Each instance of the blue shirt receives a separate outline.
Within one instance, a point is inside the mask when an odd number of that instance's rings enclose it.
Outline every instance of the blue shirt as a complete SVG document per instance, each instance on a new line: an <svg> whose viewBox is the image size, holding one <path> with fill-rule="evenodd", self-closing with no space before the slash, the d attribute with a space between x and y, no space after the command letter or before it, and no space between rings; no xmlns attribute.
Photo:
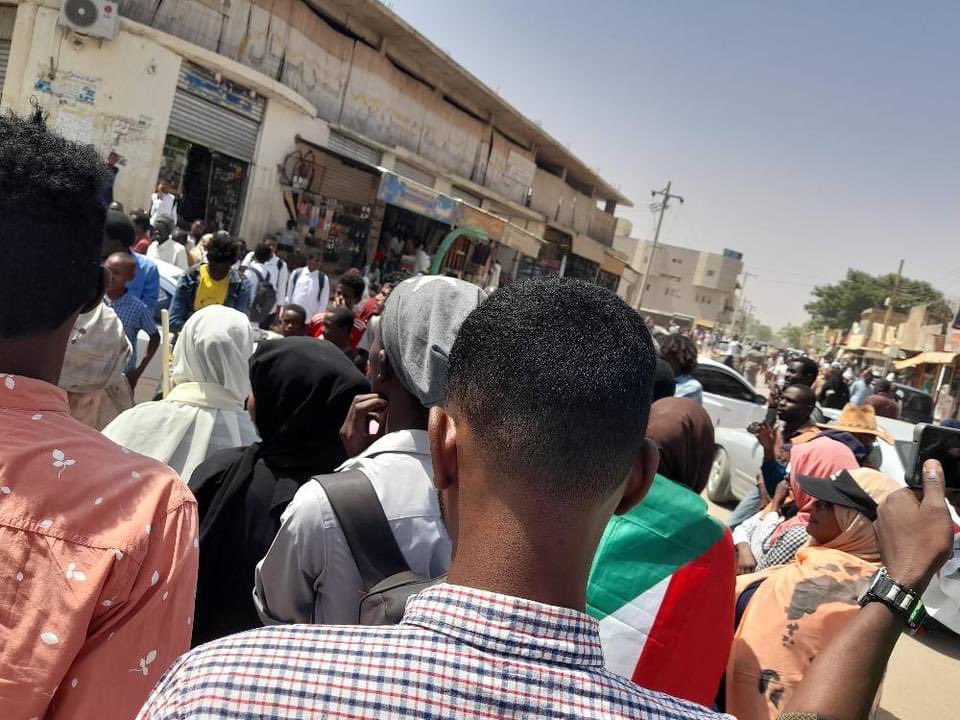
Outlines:
<svg viewBox="0 0 960 720"><path fill-rule="evenodd" d="M151 313L142 301L128 291L120 298L111 302L107 297L103 301L114 310L123 325L124 332L132 348L132 353L125 371L130 371L136 367L137 355L137 336L141 329L149 335L154 335L158 333L156 325Z"/></svg>
<svg viewBox="0 0 960 720"><path fill-rule="evenodd" d="M159 274L156 264L149 258L136 252L130 252L137 265L137 269L134 279L127 284L127 289L129 293L138 298L144 303L151 314L155 312L158 301L159 291Z"/></svg>
<svg viewBox="0 0 960 720"><path fill-rule="evenodd" d="M703 401L702 395L703 389L701 383L691 375L686 374L675 377L676 388L675 391L675 397L683 397L688 398L702 405Z"/></svg>
<svg viewBox="0 0 960 720"><path fill-rule="evenodd" d="M868 383L861 378L857 380L851 385L850 392L850 402L858 406L863 405L865 401L873 392L872 383Z"/></svg>

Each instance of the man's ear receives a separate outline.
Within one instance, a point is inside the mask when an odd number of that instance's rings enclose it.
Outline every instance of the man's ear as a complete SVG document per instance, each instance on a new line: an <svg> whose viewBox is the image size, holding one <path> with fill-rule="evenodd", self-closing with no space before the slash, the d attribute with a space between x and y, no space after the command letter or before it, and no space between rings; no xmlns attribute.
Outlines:
<svg viewBox="0 0 960 720"><path fill-rule="evenodd" d="M614 513L620 515L626 513L643 500L650 488L659 465L659 451L654 442L646 438L638 453L628 476L622 497Z"/></svg>
<svg viewBox="0 0 960 720"><path fill-rule="evenodd" d="M434 470L433 481L434 485L438 491L444 491L456 484L458 472L457 447L457 434L456 425L452 417L443 408L433 407L430 412L428 429L432 461Z"/></svg>
<svg viewBox="0 0 960 720"><path fill-rule="evenodd" d="M97 289L94 294L81 308L79 313L84 314L94 309L102 301L109 279L109 271L102 266L99 268Z"/></svg>
<svg viewBox="0 0 960 720"><path fill-rule="evenodd" d="M382 348L378 351L379 369L377 380L381 383L385 383L394 377L395 373L393 370L388 357L384 349Z"/></svg>

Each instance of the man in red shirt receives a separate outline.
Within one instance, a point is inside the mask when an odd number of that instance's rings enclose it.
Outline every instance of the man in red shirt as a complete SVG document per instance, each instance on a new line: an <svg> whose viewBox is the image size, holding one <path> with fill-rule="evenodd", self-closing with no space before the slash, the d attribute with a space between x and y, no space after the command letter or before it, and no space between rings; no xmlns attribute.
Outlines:
<svg viewBox="0 0 960 720"><path fill-rule="evenodd" d="M149 217L141 211L131 213L130 218L134 226L136 237L132 250L142 255L146 254L151 242Z"/></svg>

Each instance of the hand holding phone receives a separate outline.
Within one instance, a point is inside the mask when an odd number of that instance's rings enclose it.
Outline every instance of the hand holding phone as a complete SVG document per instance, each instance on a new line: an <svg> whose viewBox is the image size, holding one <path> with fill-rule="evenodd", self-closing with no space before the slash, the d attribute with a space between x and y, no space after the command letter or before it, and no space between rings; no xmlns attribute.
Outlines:
<svg viewBox="0 0 960 720"><path fill-rule="evenodd" d="M922 474L924 463L930 460L937 460L942 467L946 491L960 490L960 430L926 423L915 426L914 439L916 456L912 471L907 474L906 483L912 487L922 487Z"/></svg>

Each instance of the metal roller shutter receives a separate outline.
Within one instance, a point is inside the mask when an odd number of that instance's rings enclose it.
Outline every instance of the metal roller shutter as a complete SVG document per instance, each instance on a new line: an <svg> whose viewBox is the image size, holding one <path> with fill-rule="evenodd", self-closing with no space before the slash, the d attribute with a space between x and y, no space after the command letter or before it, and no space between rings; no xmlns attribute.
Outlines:
<svg viewBox="0 0 960 720"><path fill-rule="evenodd" d="M168 132L173 135L241 160L252 161L255 152L259 126L257 122L183 91L178 88L176 92L170 118Z"/></svg>
<svg viewBox="0 0 960 720"><path fill-rule="evenodd" d="M372 166L378 166L381 161L381 155L379 151L353 139L336 130L331 128L327 145L330 150L344 156Z"/></svg>
<svg viewBox="0 0 960 720"><path fill-rule="evenodd" d="M318 168L319 182L315 184L316 192L326 197L334 198L340 201L366 205L373 204L379 183L379 176L350 166L341 162L336 158L326 153L320 153Z"/></svg>
<svg viewBox="0 0 960 720"><path fill-rule="evenodd" d="M393 168L396 173L427 187L432 188L435 180L433 176L408 163L404 162L403 160L397 159Z"/></svg>
<svg viewBox="0 0 960 720"><path fill-rule="evenodd" d="M5 81L7 67L8 63L11 40L0 40L0 97L2 97L3 86Z"/></svg>

